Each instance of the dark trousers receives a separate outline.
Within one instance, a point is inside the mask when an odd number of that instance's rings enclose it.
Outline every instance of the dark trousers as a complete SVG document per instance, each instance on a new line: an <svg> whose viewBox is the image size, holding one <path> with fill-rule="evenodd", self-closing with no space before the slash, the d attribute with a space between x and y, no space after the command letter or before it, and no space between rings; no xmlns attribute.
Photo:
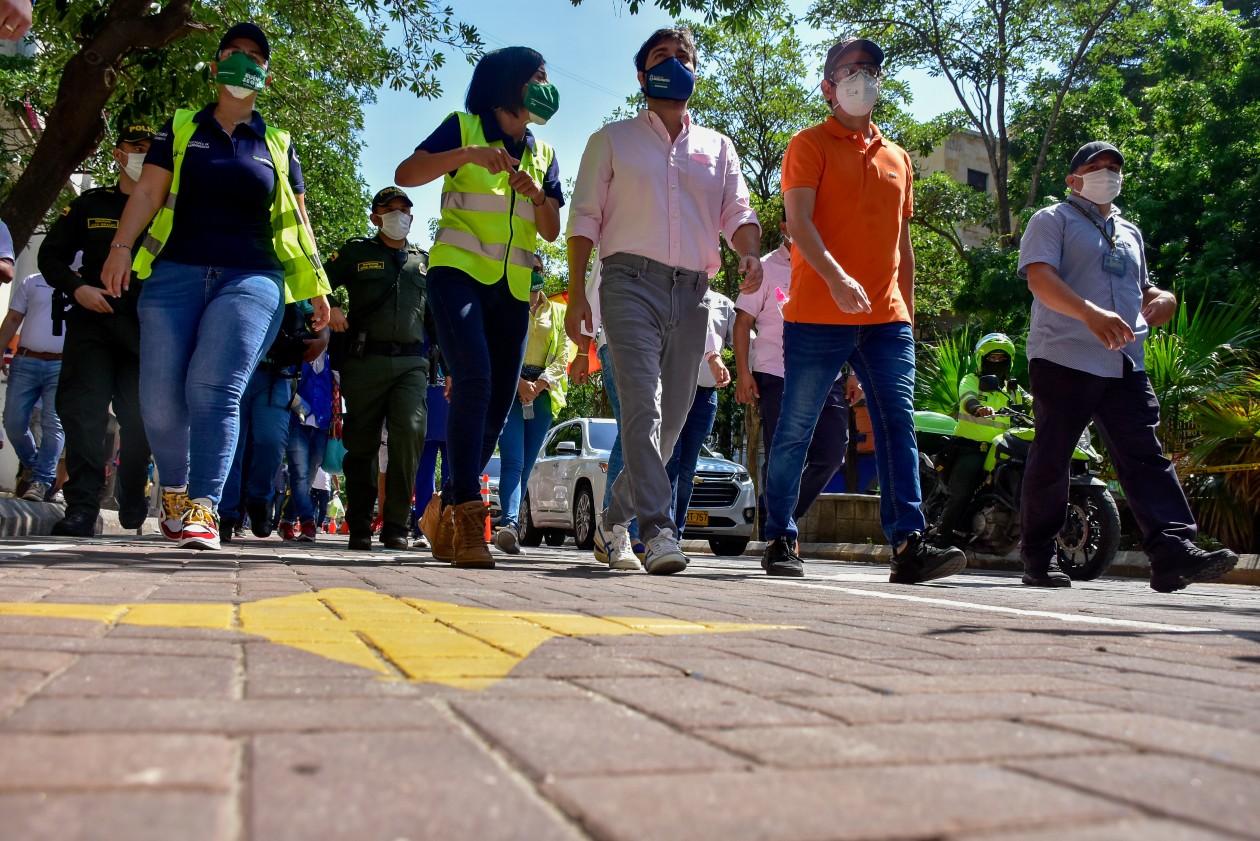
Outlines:
<svg viewBox="0 0 1260 841"><path fill-rule="evenodd" d="M523 359L529 318L529 304L512 296L505 277L494 284L483 284L458 269L441 266L428 270L428 299L444 360L453 379L446 439L451 466L443 468L443 499L450 505L480 500L480 477L493 452L515 396Z"/></svg>
<svg viewBox="0 0 1260 841"><path fill-rule="evenodd" d="M674 502L673 513L680 540L685 529L687 512L694 487L694 480L698 462L704 442L709 436L714 425L718 406L717 389L712 387L697 386L692 405L674 448L672 456L666 465L666 470L673 487Z"/></svg>
<svg viewBox="0 0 1260 841"><path fill-rule="evenodd" d="M964 535L969 537L972 531L971 524L961 522L974 494L984 480L987 451L981 449L979 442L963 440L955 442L959 449L951 466L948 484L948 498L943 510L938 528L938 536L948 540L954 537L960 526Z"/></svg>
<svg viewBox="0 0 1260 841"><path fill-rule="evenodd" d="M426 430L426 393L428 377L428 363L425 357L392 357L368 354L361 358L346 359L342 369L341 391L346 403L342 439L346 449L343 465L348 521L353 534L370 534L373 510L377 497L377 455L380 449L382 425L388 430L386 479L383 521L404 530L408 525L412 508L412 489Z"/></svg>
<svg viewBox="0 0 1260 841"><path fill-rule="evenodd" d="M800 520L823 491L836 473L843 468L848 448L849 430L849 409L845 395L843 379L838 379L828 394L810 442L793 519ZM761 428L764 454L762 476L766 477L771 454L771 446L780 415L784 386L784 378L762 372L753 372L759 395L758 402L762 418ZM764 498L758 501L763 513L759 519L764 530Z"/></svg>
<svg viewBox="0 0 1260 841"><path fill-rule="evenodd" d="M131 299L115 301L116 312L111 315L86 312L76 307L67 320L62 363L57 390L56 407L65 435L65 458L69 477L63 488L67 513L78 511L95 516L99 510L100 495L105 482L106 467L114 452L106 440L110 403L120 426L121 456L117 476L118 498L122 504L144 500L151 453L140 412L139 399L139 322Z"/></svg>
<svg viewBox="0 0 1260 841"><path fill-rule="evenodd" d="M1171 462L1164 455L1155 433L1160 421L1158 402L1145 372L1135 371L1127 358L1122 378L1099 377L1042 359L1030 359L1029 367L1037 431L1030 450L1023 484L1021 508L1021 555L1027 568L1041 569L1055 558L1055 538L1065 524L1069 493L1070 457L1089 421L1095 421L1143 537L1143 550L1154 560L1170 559L1194 543L1198 528Z"/></svg>

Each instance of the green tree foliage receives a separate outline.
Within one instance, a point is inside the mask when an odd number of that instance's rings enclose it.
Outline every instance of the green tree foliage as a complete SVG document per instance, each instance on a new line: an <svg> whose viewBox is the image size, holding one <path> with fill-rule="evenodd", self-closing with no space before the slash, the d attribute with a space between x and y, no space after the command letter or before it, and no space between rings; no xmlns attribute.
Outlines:
<svg viewBox="0 0 1260 841"><path fill-rule="evenodd" d="M970 127L979 132L986 146L995 188L998 230L1004 245L1017 243L1018 233L1013 226L1015 206L1010 197L1011 137L1009 112L1024 87L1039 77L1045 65L1063 68L1062 85L1052 95L1052 117L1040 141L1034 177L1044 163L1046 141L1054 134L1059 102L1072 86L1076 71L1093 41L1106 35L1140 0L1012 0L1000 3L974 3L963 0L857 0L839 5L821 0L809 12L812 22L872 38L884 48L889 66L917 67L948 80Z"/></svg>

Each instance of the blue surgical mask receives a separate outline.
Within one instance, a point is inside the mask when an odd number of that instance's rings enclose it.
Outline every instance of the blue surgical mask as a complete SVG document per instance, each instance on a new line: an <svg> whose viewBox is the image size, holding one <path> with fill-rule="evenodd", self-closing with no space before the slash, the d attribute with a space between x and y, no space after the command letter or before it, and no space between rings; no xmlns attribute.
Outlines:
<svg viewBox="0 0 1260 841"><path fill-rule="evenodd" d="M695 74L690 70L675 56L659 63L645 71L646 84L644 90L646 97L679 101L687 101L695 90Z"/></svg>

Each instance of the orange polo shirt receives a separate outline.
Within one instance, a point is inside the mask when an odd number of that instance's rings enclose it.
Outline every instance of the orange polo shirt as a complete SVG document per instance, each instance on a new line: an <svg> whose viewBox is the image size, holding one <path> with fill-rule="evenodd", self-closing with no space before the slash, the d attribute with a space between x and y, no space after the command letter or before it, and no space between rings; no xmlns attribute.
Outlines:
<svg viewBox="0 0 1260 841"><path fill-rule="evenodd" d="M785 320L796 322L853 325L911 322L911 317L897 282L901 229L913 212L912 163L906 151L884 138L872 124L874 136L869 143L831 117L825 123L799 131L788 144L782 167L782 190L805 187L816 190L813 221L832 257L864 288L873 310L869 313L844 313L833 300L822 277L806 261L797 249L792 249L792 278L789 299L782 310Z"/></svg>

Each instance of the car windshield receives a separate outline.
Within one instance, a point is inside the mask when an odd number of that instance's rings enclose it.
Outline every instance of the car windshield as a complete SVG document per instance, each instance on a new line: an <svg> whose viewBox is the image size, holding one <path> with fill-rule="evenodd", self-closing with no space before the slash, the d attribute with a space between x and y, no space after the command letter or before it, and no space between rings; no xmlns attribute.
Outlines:
<svg viewBox="0 0 1260 841"><path fill-rule="evenodd" d="M618 428L614 420L591 420L588 425L589 441L590 447L597 450L610 451L616 438Z"/></svg>
<svg viewBox="0 0 1260 841"><path fill-rule="evenodd" d="M489 460L483 473L493 479L498 479L500 475L500 456L494 455Z"/></svg>

